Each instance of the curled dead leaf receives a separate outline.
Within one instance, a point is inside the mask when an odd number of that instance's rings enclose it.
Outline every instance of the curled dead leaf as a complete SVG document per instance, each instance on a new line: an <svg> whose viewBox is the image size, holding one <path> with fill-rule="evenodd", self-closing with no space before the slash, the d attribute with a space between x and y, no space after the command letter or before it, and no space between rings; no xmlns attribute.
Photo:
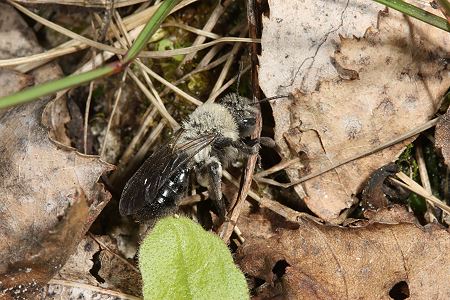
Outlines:
<svg viewBox="0 0 450 300"><path fill-rule="evenodd" d="M243 271L249 275L263 280L277 291L282 291L281 298L286 299L390 299L390 293L400 286L405 287L410 299L447 299L450 295L448 280L450 276L450 235L446 229L437 225L428 225L424 227L406 222L394 224L371 223L365 227L348 228L319 224L305 219L300 221L298 230L280 229L277 234L267 239L250 239L238 250L237 261ZM392 219L398 218L397 213ZM281 289L276 285L281 283ZM386 212L382 218L386 219Z"/></svg>

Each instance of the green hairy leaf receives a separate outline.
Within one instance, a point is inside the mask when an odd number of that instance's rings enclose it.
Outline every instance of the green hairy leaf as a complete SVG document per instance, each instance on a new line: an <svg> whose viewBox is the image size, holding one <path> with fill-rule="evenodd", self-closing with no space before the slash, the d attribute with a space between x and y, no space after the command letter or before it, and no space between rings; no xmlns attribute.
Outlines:
<svg viewBox="0 0 450 300"><path fill-rule="evenodd" d="M144 299L249 299L246 280L241 271L235 266L228 248L220 238L204 230L201 226L189 219L183 218L167 217L159 221L151 232L144 240L140 247L139 264L143 280L143 291Z"/></svg>

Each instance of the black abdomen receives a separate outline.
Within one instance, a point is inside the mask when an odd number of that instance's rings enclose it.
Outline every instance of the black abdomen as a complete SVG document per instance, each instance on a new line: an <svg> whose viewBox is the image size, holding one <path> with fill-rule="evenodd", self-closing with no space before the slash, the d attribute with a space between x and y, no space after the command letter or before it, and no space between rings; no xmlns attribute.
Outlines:
<svg viewBox="0 0 450 300"><path fill-rule="evenodd" d="M188 184L189 172L189 168L182 168L177 172L176 172L165 182L158 191L154 191L148 190L145 191L145 203L144 208L141 212L145 214L144 219L153 218L166 214L168 210L175 208L177 200L185 193Z"/></svg>

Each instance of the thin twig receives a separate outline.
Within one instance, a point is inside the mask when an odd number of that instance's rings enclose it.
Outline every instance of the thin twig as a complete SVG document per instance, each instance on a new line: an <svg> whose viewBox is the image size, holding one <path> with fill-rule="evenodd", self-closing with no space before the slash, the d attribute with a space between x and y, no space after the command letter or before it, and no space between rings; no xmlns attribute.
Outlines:
<svg viewBox="0 0 450 300"><path fill-rule="evenodd" d="M279 171L287 168L297 163L300 163L300 158L298 157L295 158L287 160L284 160L268 169L257 173L255 173L253 177L257 180L264 177Z"/></svg>
<svg viewBox="0 0 450 300"><path fill-rule="evenodd" d="M80 42L103 51L111 52L117 54L123 54L127 53L125 49L121 49L94 41L71 31L63 27L45 19L32 12L26 8L21 5L10 0L7 0L7 2L29 17L42 24L62 34Z"/></svg>
<svg viewBox="0 0 450 300"><path fill-rule="evenodd" d="M293 222L298 222L302 218L308 218L317 222L323 222L320 219L310 215L309 214L296 211L274 200L266 197L261 197L256 193L250 189L248 191L248 196L258 202L261 207L266 208L283 217L287 220ZM224 172L224 177L237 187L241 186L238 181L231 176L228 172ZM229 230L229 224L228 227L223 228ZM231 222L230 221L231 225L236 225ZM224 240L226 239L220 235ZM224 232L225 235L224 230L219 232Z"/></svg>
<svg viewBox="0 0 450 300"><path fill-rule="evenodd" d="M168 81L146 66L140 62L135 62L139 65L151 76L163 84L167 86L183 98L194 104L198 106L202 104L204 104L203 103L185 92L172 84Z"/></svg>
<svg viewBox="0 0 450 300"><path fill-rule="evenodd" d="M250 187L251 185L253 172L257 161L257 155L251 155L248 159L243 175L240 189L236 201L232 205L232 209L228 216L228 221L224 222L218 231L220 237L226 242L228 242L241 211L244 205L244 202L248 194L250 195ZM261 99L257 69L258 61L258 52L253 43L251 49L252 67L252 87L254 99ZM256 24L252 22L255 14L255 3L253 0L249 0L247 4L247 13L249 24L249 34L251 38L258 38L259 34L256 27ZM262 123L261 114L257 114L256 124L254 133L252 134L252 138L259 138L261 133Z"/></svg>
<svg viewBox="0 0 450 300"><path fill-rule="evenodd" d="M167 124L167 121L163 118L160 123L155 127L144 143L136 154L130 161L126 166L125 170L122 174L128 174L129 171L135 169L145 158L152 145L156 142L157 139L160 135L163 129Z"/></svg>
<svg viewBox="0 0 450 300"><path fill-rule="evenodd" d="M209 98L219 90L227 76L228 73L231 66L234 61L235 57L237 54L242 45L241 43L235 43L230 53L231 53L223 67L221 72L210 94ZM241 31L240 38L244 38L247 34L248 30L247 31L247 27L246 27Z"/></svg>
<svg viewBox="0 0 450 300"><path fill-rule="evenodd" d="M176 86L187 80L190 77L201 72L207 71L212 69L218 66L224 62L225 62L227 58L230 54L226 54L207 65L201 68L197 68L190 72L184 75L179 79L172 83L175 87ZM160 96L163 97L168 94L171 90L167 87L162 91Z"/></svg>
<svg viewBox="0 0 450 300"><path fill-rule="evenodd" d="M91 154L87 152L87 145L88 131L88 127L89 115L91 103L92 95L95 81L91 81L89 84L89 91L88 96L86 102L85 114L84 119L83 138L83 144L84 154Z"/></svg>
<svg viewBox="0 0 450 300"><path fill-rule="evenodd" d="M161 23L161 27L175 27L180 28L198 35L204 36L213 39L217 39L221 37L221 36L214 33L193 27L185 24L173 22L167 22L162 24Z"/></svg>
<svg viewBox="0 0 450 300"><path fill-rule="evenodd" d="M209 17L208 21L206 23L203 28L204 31L211 32L220 17L223 13L225 11L226 7L230 5L232 1L228 0L226 0L222 5L220 0L217 5ZM177 68L177 72L181 74L181 70L186 62L191 61L195 56L197 52L198 51L195 51L185 56L182 61ZM192 42L192 46L195 46L203 44L206 39L206 37L202 36L197 36L193 43Z"/></svg>
<svg viewBox="0 0 450 300"><path fill-rule="evenodd" d="M410 138L436 125L440 117L437 117L421 125L398 137L379 146L369 150L363 153L357 154L349 158L339 162L332 164L324 169L314 173L301 177L301 178L290 183L278 183L274 185L286 188L293 186L316 177L332 170L336 168L360 158L370 155L384 149ZM258 178L258 181L262 181L263 178Z"/></svg>
<svg viewBox="0 0 450 300"><path fill-rule="evenodd" d="M394 178L391 178L392 181L423 197L429 202L440 208L447 213L450 213L450 207L446 205L446 204L426 190L420 185L416 182L408 177L407 175L402 172L398 172L400 173L396 173L396 176L404 182L402 182Z"/></svg>
<svg viewBox="0 0 450 300"><path fill-rule="evenodd" d="M128 72L128 67L123 73L121 78L120 85L117 91L117 92L113 106L108 122L103 142L101 146L100 154L100 158L103 158L107 143L108 135L110 131L112 123L113 118L114 118L119 101L121 97L122 92L124 83Z"/></svg>
<svg viewBox="0 0 450 300"><path fill-rule="evenodd" d="M141 300L142 298L120 292L115 291L95 286L88 284L77 282L65 280L55 279L51 279L48 283L48 285L57 285L76 288L93 291L114 297L121 298L119 299L136 300Z"/></svg>
<svg viewBox="0 0 450 300"><path fill-rule="evenodd" d="M104 249L115 256L117 258L120 260L134 271L139 274L140 274L140 272L138 268L127 260L127 259L118 254L112 250L104 243L100 240L94 235L90 232L88 232L87 235L100 245L100 247Z"/></svg>
<svg viewBox="0 0 450 300"><path fill-rule="evenodd" d="M136 75L130 69L129 74L130 76L141 90L144 94L157 109L162 116L170 123L173 128L178 128L179 126L178 122L170 115L164 106L159 103L159 102L154 96Z"/></svg>
<svg viewBox="0 0 450 300"><path fill-rule="evenodd" d="M237 80L238 76L238 75L236 75L234 76L218 90L209 97L205 103L209 103L214 102L216 98L220 95L233 84ZM244 74L248 71L250 70L250 66L248 66L242 70L242 74Z"/></svg>
<svg viewBox="0 0 450 300"><path fill-rule="evenodd" d="M424 158L422 145L418 144L416 148L416 160L418 164L419 175L420 175L422 185L424 186L425 190L429 192L430 193L432 193L432 190L427 170L426 164ZM430 203L431 202L426 202L427 204L427 211L425 215L425 218L431 223L436 220L436 216L434 214L434 204Z"/></svg>

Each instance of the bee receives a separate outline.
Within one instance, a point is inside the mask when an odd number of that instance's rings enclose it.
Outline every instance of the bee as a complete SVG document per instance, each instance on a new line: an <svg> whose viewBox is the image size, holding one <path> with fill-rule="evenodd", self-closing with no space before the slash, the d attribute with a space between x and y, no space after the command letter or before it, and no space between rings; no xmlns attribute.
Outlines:
<svg viewBox="0 0 450 300"><path fill-rule="evenodd" d="M174 134L173 139L153 153L141 166L125 185L121 197L119 207L121 215L132 215L136 220L143 221L152 220L168 213L176 208L178 202L187 191L190 174L194 172L198 183L208 189L209 198L213 201L220 218L224 219L226 212L226 205L222 197L221 185L222 171L231 163L258 152L259 148L259 139L251 139L250 135L255 129L257 116L259 111L250 99L232 93L225 96L217 103L206 103L200 106L183 122L180 130Z"/></svg>

